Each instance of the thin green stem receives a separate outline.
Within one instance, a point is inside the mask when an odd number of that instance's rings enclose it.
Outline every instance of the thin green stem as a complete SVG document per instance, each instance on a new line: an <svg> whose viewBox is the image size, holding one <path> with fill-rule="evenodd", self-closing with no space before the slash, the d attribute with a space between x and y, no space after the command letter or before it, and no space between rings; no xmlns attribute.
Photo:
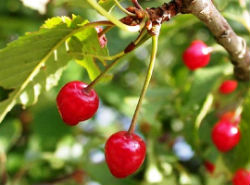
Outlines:
<svg viewBox="0 0 250 185"><path fill-rule="evenodd" d="M136 16L136 15L132 13L127 10L120 4L118 0L114 0L118 8L126 14L130 16Z"/></svg>
<svg viewBox="0 0 250 185"><path fill-rule="evenodd" d="M243 110L243 109L242 105L239 105L235 112L234 116L232 121L235 122L237 118L238 119L240 117L242 116L240 116Z"/></svg>
<svg viewBox="0 0 250 185"><path fill-rule="evenodd" d="M94 86L95 85L103 78L105 74L117 64L122 57L122 56L120 57L115 60L105 68L105 69L100 75L95 78L95 80L94 80L87 86L86 91L89 92ZM124 54L123 55L124 57Z"/></svg>
<svg viewBox="0 0 250 185"><path fill-rule="evenodd" d="M142 30L137 38L134 42L135 45L137 45L147 33L147 30L144 26L143 30Z"/></svg>
<svg viewBox="0 0 250 185"><path fill-rule="evenodd" d="M66 37L68 38L75 34L76 33L77 33L85 29L90 27L103 26L114 26L114 24L112 22L108 21L98 21L94 22L91 22L86 24L79 28L75 30L70 34Z"/></svg>
<svg viewBox="0 0 250 185"><path fill-rule="evenodd" d="M114 61L106 67L104 71L96 77L96 79L91 82L86 89L88 91L89 91L103 78L105 74L115 66L120 60L122 58L135 49L144 43L148 38L147 39L141 38L142 39L139 43L139 40L138 43L131 51L126 53L123 51L119 53L116 55L115 55L116 57Z"/></svg>
<svg viewBox="0 0 250 185"><path fill-rule="evenodd" d="M110 14L95 1L97 0L86 0L89 4L101 14L111 21L114 24L122 29L126 31L133 32L138 32L141 28L141 26L139 25L133 26L129 26L123 23L119 20Z"/></svg>
<svg viewBox="0 0 250 185"><path fill-rule="evenodd" d="M195 121L195 127L197 131L199 129L202 122L202 121L208 113L212 106L214 100L214 96L212 94L211 92L206 98L206 99L197 117Z"/></svg>
<svg viewBox="0 0 250 185"><path fill-rule="evenodd" d="M132 2L135 6L136 8L143 9L140 4L139 4L137 0L132 0Z"/></svg>
<svg viewBox="0 0 250 185"><path fill-rule="evenodd" d="M154 35L152 38L152 52L150 62L147 73L144 83L139 100L134 113L130 127L128 131L129 133L133 133L135 129L136 123L140 108L141 108L142 102L143 99L146 93L147 88L148 88L153 71L156 58L157 51L158 47L158 35Z"/></svg>
<svg viewBox="0 0 250 185"><path fill-rule="evenodd" d="M114 25L112 26L108 26L103 29L100 33L98 33L99 38L100 37L109 31L114 27Z"/></svg>

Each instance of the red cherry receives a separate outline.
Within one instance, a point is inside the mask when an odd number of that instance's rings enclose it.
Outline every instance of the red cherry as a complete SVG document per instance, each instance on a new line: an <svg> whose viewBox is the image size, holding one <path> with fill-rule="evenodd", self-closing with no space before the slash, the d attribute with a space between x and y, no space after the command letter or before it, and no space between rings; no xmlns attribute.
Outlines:
<svg viewBox="0 0 250 185"><path fill-rule="evenodd" d="M186 66L191 70L195 70L202 67L206 66L209 62L210 58L210 49L204 42L199 40L194 40L189 47L184 51L183 56L183 60Z"/></svg>
<svg viewBox="0 0 250 185"><path fill-rule="evenodd" d="M215 125L212 130L212 140L215 145L219 151L224 152L226 152L230 150L238 144L240 140L240 132L237 126L236 126L229 121L227 120L222 120L215 124Z"/></svg>
<svg viewBox="0 0 250 185"><path fill-rule="evenodd" d="M96 112L98 108L99 104L99 100L98 96L94 90L93 89L88 92L86 90L87 84L84 83L79 81L73 81L68 83L60 90L60 91L57 97L57 104L58 110L62 118L65 123L72 126L75 125L81 121L84 121L92 117Z"/></svg>
<svg viewBox="0 0 250 185"><path fill-rule="evenodd" d="M104 33L101 37L98 37L98 38L101 48L104 48L107 44L107 39ZM98 34L99 33L103 31L103 30L100 26L96 26L95 28Z"/></svg>
<svg viewBox="0 0 250 185"><path fill-rule="evenodd" d="M206 169L209 173L213 174L213 173L215 169L215 165L209 161L206 160L204 163L204 165Z"/></svg>
<svg viewBox="0 0 250 185"><path fill-rule="evenodd" d="M142 164L145 158L146 148L146 146L144 142L140 137L133 133L129 133L126 131L121 131L112 135L107 141L105 147L105 153L106 161L111 173L116 177L119 178L124 178L134 173Z"/></svg>
<svg viewBox="0 0 250 185"><path fill-rule="evenodd" d="M244 169L241 169L237 170L233 178L233 184L236 185L250 185L250 172Z"/></svg>
<svg viewBox="0 0 250 185"><path fill-rule="evenodd" d="M228 80L224 81L221 85L219 89L220 93L224 94L228 94L233 92L237 87L238 85L237 81L233 80Z"/></svg>
<svg viewBox="0 0 250 185"><path fill-rule="evenodd" d="M235 112L227 112L223 114L220 118L220 120L226 120L231 122L237 125L238 124L240 123L241 117L240 115L237 116Z"/></svg>

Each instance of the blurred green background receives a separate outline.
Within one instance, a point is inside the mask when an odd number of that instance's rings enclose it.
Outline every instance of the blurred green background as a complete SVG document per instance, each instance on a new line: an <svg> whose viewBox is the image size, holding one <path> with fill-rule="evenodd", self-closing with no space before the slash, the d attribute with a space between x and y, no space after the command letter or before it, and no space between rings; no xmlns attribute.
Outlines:
<svg viewBox="0 0 250 185"><path fill-rule="evenodd" d="M197 19L191 15L179 15L163 25L159 43L159 50L153 77L138 122L136 132L143 137L147 144L147 157L144 164L136 174L123 180L116 179L112 177L106 165L103 150L106 139L113 133L120 130L128 129L143 82L150 54L150 41L126 57L113 71L114 75L111 82L98 84L96 90L100 97L101 101L99 110L93 119L81 123L75 127L66 126L62 121L57 111L55 100L57 93L64 84L73 80L90 81L86 71L79 65L73 61L69 63L57 86L40 96L37 104L26 109L17 105L7 116L0 126L0 183L4 184L6 176L8 185L82 184L91 185L147 185L151 184L178 185L223 185L230 184L231 172L235 169L234 165L227 166L225 161L212 144L210 137L210 131L221 113L235 109L245 89L245 83L240 84L238 90L234 93L225 97L218 93L217 89L222 80L233 78L233 70L226 52L218 46L207 28ZM70 16L74 14L79 15L91 21L104 19L87 5L84 0L53 0L44 5L37 3L40 1L22 1L33 8L25 6L18 0L0 0L0 49L5 47L8 43L27 33L38 30L46 19L56 16ZM249 0L244 7L244 1L231 0L225 1L215 0L215 4L227 19L235 31L249 42L249 23L243 15L249 5ZM207 45L217 48L218 52L213 53L209 64L206 68L191 72L183 65L182 54L191 42L197 39L203 40ZM137 35L126 33L116 28L107 33L109 51L111 55L123 50ZM214 93L214 102L213 107L203 121L199 131L193 129L194 121L210 92ZM216 164L216 174L209 174L204 166L205 159ZM164 1L148 1L141 1L143 7L160 6ZM7 92L0 87L0 101L7 97ZM116 8L112 11L118 18L124 15ZM129 5L128 1L121 2L125 7ZM33 10L36 5L38 10Z"/></svg>

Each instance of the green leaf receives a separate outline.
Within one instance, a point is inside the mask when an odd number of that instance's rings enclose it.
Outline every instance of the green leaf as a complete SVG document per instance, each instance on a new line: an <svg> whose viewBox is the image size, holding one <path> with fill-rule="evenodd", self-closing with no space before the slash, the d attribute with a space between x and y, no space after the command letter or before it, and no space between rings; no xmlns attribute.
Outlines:
<svg viewBox="0 0 250 185"><path fill-rule="evenodd" d="M32 125L31 124L32 133L32 137L36 142L36 148L38 148L42 150L54 150L57 143L64 137L68 134L71 135L72 133L72 128L67 127L67 125L63 123L63 122L57 111L56 104L53 102L49 102L45 99L43 99L43 105L39 105L34 111L34 121ZM48 120L49 117L49 122Z"/></svg>
<svg viewBox="0 0 250 185"><path fill-rule="evenodd" d="M102 163L94 164L90 162L86 162L85 164L84 162L84 169L88 174L91 178L92 179L98 182L100 182L100 184L112 184L121 185L125 185L129 184L130 185L135 185L139 183L129 178L122 179L118 179L112 176L106 164L107 163Z"/></svg>
<svg viewBox="0 0 250 185"><path fill-rule="evenodd" d="M97 64L96 63L95 59L90 57L86 57L82 60L76 60L77 63L81 65L85 68L86 68L86 69L91 80L94 80L101 72L101 71Z"/></svg>
<svg viewBox="0 0 250 185"><path fill-rule="evenodd" d="M2 150L3 151L7 152L7 151L11 145L15 143L21 135L21 128L22 130L20 123L17 119L11 119L6 121L6 124L2 124L0 127L1 132L0 137L0 154Z"/></svg>
<svg viewBox="0 0 250 185"><path fill-rule="evenodd" d="M76 62L82 66L86 69L91 80L94 80L101 72L100 68L99 67L96 62L95 56L107 56L109 55L106 45L103 49L100 45L98 38L97 31L94 29L96 28L92 28L76 34L70 39L69 43L70 51L73 53L74 58L76 58Z"/></svg>
<svg viewBox="0 0 250 185"><path fill-rule="evenodd" d="M1 102L0 103L0 123L7 113L12 109L15 104L21 104L24 106L34 104L37 100L42 91L47 90L56 85L65 66L73 58L68 53L69 47L67 42L74 34L76 37L81 34L81 38L87 39L90 33L94 31L93 27L84 29L82 27L89 21L84 20L80 17L73 15L72 19L65 17L57 17L47 20L38 32L28 34L11 43L5 48L0 51L0 86L6 89L12 90L7 99ZM97 50L95 54L99 53L101 50ZM88 48L88 43L83 47ZM91 29L91 32L87 30Z"/></svg>
<svg viewBox="0 0 250 185"><path fill-rule="evenodd" d="M219 76L221 76L226 69L231 66L227 64L228 65L221 65L213 67L207 68L203 68L196 71L194 75L194 80L191 87L188 95L187 102L185 106L182 111L184 111L183 114L183 118L185 118L186 125L185 126L185 134L186 138L189 142L191 145L198 146L198 130L195 125L195 122L196 118L201 110L206 98L213 89L214 88Z"/></svg>
<svg viewBox="0 0 250 185"><path fill-rule="evenodd" d="M222 75L225 70L229 67L232 67L229 65L221 65L217 66L208 68L203 68L196 71L194 75L194 80L191 87L188 99L187 105L189 108L192 107L194 109L200 108L204 100L211 91L213 88L220 75Z"/></svg>
<svg viewBox="0 0 250 185"><path fill-rule="evenodd" d="M244 103L242 117L240 124L241 138L239 144L232 150L224 154L223 157L224 160L229 169L230 169L233 171L237 170L239 168L243 168L250 163L250 150L249 146L250 136L250 121L249 123L250 117L250 113L249 115L250 109L250 91L249 91L245 101Z"/></svg>

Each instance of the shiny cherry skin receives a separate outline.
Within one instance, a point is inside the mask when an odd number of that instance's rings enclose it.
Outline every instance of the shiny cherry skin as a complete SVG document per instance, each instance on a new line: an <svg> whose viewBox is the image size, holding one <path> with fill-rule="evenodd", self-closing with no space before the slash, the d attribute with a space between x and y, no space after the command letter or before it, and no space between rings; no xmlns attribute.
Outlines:
<svg viewBox="0 0 250 185"><path fill-rule="evenodd" d="M62 88L57 96L57 100L56 98L58 110L62 118L65 123L71 126L77 125L80 121L84 121L92 117L96 112L98 108L99 104L99 100L98 96L94 90L92 88L89 93L86 90L87 84L84 83L80 81L73 81L68 83Z"/></svg>
<svg viewBox="0 0 250 185"><path fill-rule="evenodd" d="M100 37L98 37L98 38L101 48L104 48L107 44L108 41L105 34L104 34ZM99 26L96 26L95 28L98 34L104 30Z"/></svg>
<svg viewBox="0 0 250 185"><path fill-rule="evenodd" d="M191 45L184 51L183 56L183 60L186 66L191 70L195 70L197 69L205 66L208 65L208 64L210 60L210 54L211 50L203 41L199 40L196 40L191 43Z"/></svg>
<svg viewBox="0 0 250 185"><path fill-rule="evenodd" d="M227 80L225 81L221 84L219 89L220 93L225 94L229 94L233 92L234 92L238 85L237 81L233 80Z"/></svg>
<svg viewBox="0 0 250 185"><path fill-rule="evenodd" d="M143 140L137 135L133 133L129 133L126 131L120 131L110 136L106 143L105 148L105 155L107 164L112 175L118 178L124 178L136 172L136 171L142 164L145 158L146 150L146 146Z"/></svg>
<svg viewBox="0 0 250 185"><path fill-rule="evenodd" d="M250 185L250 172L244 169L240 169L236 171L236 174L235 172L232 182L233 180L233 185Z"/></svg>
<svg viewBox="0 0 250 185"><path fill-rule="evenodd" d="M215 165L209 161L205 160L207 161L204 161L204 165L207 171L211 174L213 174L213 173L215 170Z"/></svg>
<svg viewBox="0 0 250 185"><path fill-rule="evenodd" d="M222 152L226 152L230 150L236 146L239 143L241 134L237 126L231 123L230 121L226 120L222 120L215 124L212 130L212 135L211 133L213 143L214 143L218 150Z"/></svg>
<svg viewBox="0 0 250 185"><path fill-rule="evenodd" d="M236 125L238 125L240 123L241 119L241 115L236 115L236 113L232 111L228 111L230 112L225 112L220 118L220 120L226 120L231 122Z"/></svg>

